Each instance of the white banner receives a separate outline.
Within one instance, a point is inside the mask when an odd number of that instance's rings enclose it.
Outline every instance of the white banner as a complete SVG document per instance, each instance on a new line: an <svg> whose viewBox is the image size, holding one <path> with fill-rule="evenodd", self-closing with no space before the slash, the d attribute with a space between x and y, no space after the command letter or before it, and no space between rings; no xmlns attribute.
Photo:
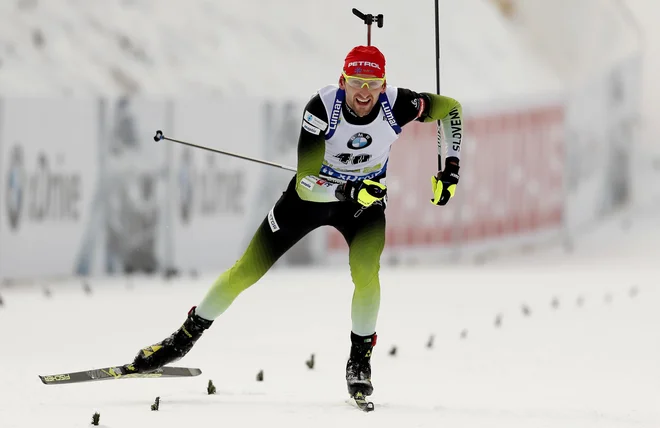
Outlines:
<svg viewBox="0 0 660 428"><path fill-rule="evenodd" d="M154 132L161 128L166 136L222 150L294 166L302 103L278 101L269 103L252 100L180 100L173 102L140 99L90 100L43 99L25 100L8 99L0 105L0 278L15 278L161 272L166 269L220 271L231 266L247 246L257 228L295 173L166 141L153 141ZM583 224L626 202L629 197L629 143L636 140L638 62L634 59L604 74L565 103L556 98L523 106L498 104L478 110L466 105L465 164L456 198L445 208L430 205L430 177L435 171L435 124L411 124L392 149L386 252L395 257L416 257L417 250L449 249L491 242L498 245L515 237L549 231L556 235L561 226ZM324 228L294 246L281 260L287 264L309 264L346 251L346 244L337 232Z"/></svg>
<svg viewBox="0 0 660 428"><path fill-rule="evenodd" d="M260 188L266 185L266 169L271 167L224 155L214 153L169 142L162 142L170 146L172 155L172 168L170 172L170 212L172 216L173 263L176 268L186 270L219 270L231 266L244 250L257 227L267 213L264 207L274 204L279 194L264 194ZM175 103L173 110L174 124L172 128L162 130L166 136L221 150L259 158L264 158L260 105L253 100L182 100Z"/></svg>
<svg viewBox="0 0 660 428"><path fill-rule="evenodd" d="M98 155L97 151L98 115L97 103L93 100L3 99L2 104L0 126L0 170L2 174L0 204L0 277L13 278L64 275L72 275L85 224L89 218L93 193L97 180Z"/></svg>

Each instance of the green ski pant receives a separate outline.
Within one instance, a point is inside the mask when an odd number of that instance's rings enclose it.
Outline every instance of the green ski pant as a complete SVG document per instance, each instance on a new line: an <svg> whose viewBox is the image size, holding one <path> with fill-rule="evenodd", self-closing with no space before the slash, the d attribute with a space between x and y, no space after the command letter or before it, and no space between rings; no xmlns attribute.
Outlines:
<svg viewBox="0 0 660 428"><path fill-rule="evenodd" d="M239 294L258 281L286 251L307 234L320 226L333 226L343 235L349 247L349 262L351 275L354 285L351 314L352 318L352 331L361 336L372 335L375 331L380 302L380 290L379 277L380 259L385 243L385 207L380 204L375 204L368 208L361 209L359 205L351 202L333 202L325 203L304 201L297 195L294 179L258 228L242 257L230 268L220 275L196 309L196 313L203 318L213 320L225 312Z"/></svg>

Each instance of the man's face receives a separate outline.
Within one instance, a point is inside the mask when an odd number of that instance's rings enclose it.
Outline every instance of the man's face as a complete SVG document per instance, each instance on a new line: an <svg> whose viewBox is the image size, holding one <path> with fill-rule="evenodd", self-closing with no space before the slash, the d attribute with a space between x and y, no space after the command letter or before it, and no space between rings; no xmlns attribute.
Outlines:
<svg viewBox="0 0 660 428"><path fill-rule="evenodd" d="M380 93L385 92L386 85L384 80L375 79L376 76L359 74L347 77L341 76L339 83L340 88L345 90L346 94L346 101L348 105L358 116L362 117L368 115L376 104ZM374 88L370 88L370 84L372 86L380 85Z"/></svg>

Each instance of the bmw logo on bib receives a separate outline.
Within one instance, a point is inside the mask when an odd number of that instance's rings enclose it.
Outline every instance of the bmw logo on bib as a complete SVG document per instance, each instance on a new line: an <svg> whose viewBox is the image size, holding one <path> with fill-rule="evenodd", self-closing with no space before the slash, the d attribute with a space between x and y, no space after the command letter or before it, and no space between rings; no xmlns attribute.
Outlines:
<svg viewBox="0 0 660 428"><path fill-rule="evenodd" d="M368 134L360 132L353 135L349 140L347 144L348 148L356 150L362 149L369 146L372 142L372 137Z"/></svg>

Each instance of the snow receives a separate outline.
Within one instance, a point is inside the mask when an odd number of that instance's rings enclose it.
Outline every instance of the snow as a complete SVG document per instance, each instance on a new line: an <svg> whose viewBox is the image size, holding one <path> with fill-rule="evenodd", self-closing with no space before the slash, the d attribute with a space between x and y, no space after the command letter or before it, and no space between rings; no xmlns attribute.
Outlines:
<svg viewBox="0 0 660 428"><path fill-rule="evenodd" d="M89 426L93 413L98 410L105 428L209 426L246 426L328 427L345 426L403 427L553 427L660 427L660 298L656 212L628 218L629 228L621 228L623 217L613 219L575 245L573 253L554 251L501 260L483 265L458 265L439 268L384 268L382 272L382 303L378 329L379 339L372 361L375 411L366 415L348 404L343 372L349 348L351 283L347 270L292 270L276 267L254 287L244 292L178 365L201 367L202 376L186 379L134 379L71 385L44 386L36 376L127 363L141 347L159 341L180 325L188 309L202 298L213 277L181 278L168 282L155 278L91 280L92 294L85 294L80 282L0 289L5 305L0 307L1 360L5 369L0 387L0 425L4 428L33 427L71 428ZM314 352L317 366L310 371L304 363ZM162 399L159 412L149 410L157 395ZM205 390L211 378L218 392L209 396ZM264 369L264 382L255 381L257 372ZM434 335L433 349L425 347L430 335ZM45 297L43 287L52 289L52 298ZM397 346L397 356L389 356L391 346ZM525 317L523 305L531 310Z"/></svg>
<svg viewBox="0 0 660 428"><path fill-rule="evenodd" d="M388 79L395 85L423 91L435 91L434 5L431 1L413 8L406 1L336 0L331 7L322 2L287 0L286 5L266 0L235 2L212 0L193 0L164 3L158 0L89 1L73 0L22 0L0 2L0 94L7 96L117 96L128 94L158 98L174 96L193 98L241 97L290 98L305 100L324 84L337 82L346 53L355 45L366 44L366 27L350 11L355 7L366 13L384 14L384 28L372 27L372 43L382 49L388 60ZM489 2L482 0L441 0L442 91L464 102L486 102L562 91L565 86L536 53L525 44Z"/></svg>
<svg viewBox="0 0 660 428"><path fill-rule="evenodd" d="M0 384L0 428L38 427L61 428L89 427L93 412L100 412L102 428L215 426L360 427L545 428L660 427L660 300L657 210L637 217L617 216L575 243L571 253L560 248L492 261L484 265L383 268L379 339L373 358L376 412L363 414L348 404L343 372L349 348L351 284L348 268L275 269L238 299L178 365L201 367L203 375L187 379L136 379L72 385L43 386L37 376L125 363L142 347L164 338L181 324L188 309L201 300L214 277L184 278L166 281L157 278L91 279L92 294L85 294L79 281L0 288L0 361L5 369ZM22 0L0 3L0 92L5 96L116 96L128 93L155 98L166 96L304 98L324 82L334 81L347 49L364 41L364 28L350 13L351 7L385 15L385 29L374 28L373 39L388 55L388 76L396 85L433 91L435 72L431 2L425 12L401 2L378 3L340 0L330 8L315 2L297 0L286 7L270 2L236 3L199 0L170 4L148 0L112 2ZM540 58L533 55L484 0L442 1L442 92L475 103L561 92L565 87ZM317 367L309 371L304 362L314 352ZM205 394L209 378L218 387L215 395ZM149 406L160 396L160 411L152 412ZM263 368L266 379L258 383L254 377ZM431 350L425 346L432 334L435 342ZM398 349L396 357L388 354L393 345Z"/></svg>

